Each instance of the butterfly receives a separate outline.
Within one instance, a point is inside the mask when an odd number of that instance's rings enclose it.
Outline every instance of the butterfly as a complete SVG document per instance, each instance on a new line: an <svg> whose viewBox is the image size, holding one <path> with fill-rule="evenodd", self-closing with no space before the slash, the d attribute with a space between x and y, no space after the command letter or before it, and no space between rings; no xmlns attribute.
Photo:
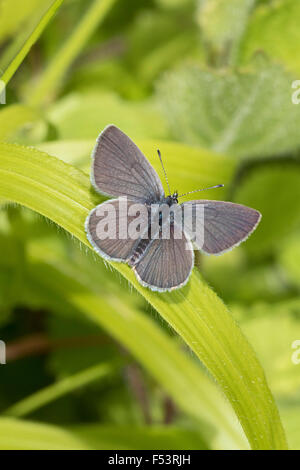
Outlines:
<svg viewBox="0 0 300 470"><path fill-rule="evenodd" d="M127 263L133 270L139 282L154 291L163 292L179 288L186 284L192 271L194 263L194 247L209 255L220 255L230 250L245 240L257 226L262 216L257 210L238 204L214 200L194 200L178 204L178 198L188 193L179 196L177 192L171 193L160 152L158 152L170 194L166 196L161 182L156 172L141 151L127 135L114 125L108 125L99 136L92 154L91 182L96 191L103 195L115 198L106 201L94 208L87 217L85 227L88 240L99 255L108 260ZM156 214L162 206L174 207L183 210L191 209L187 229L179 227L180 237L176 236L176 230L179 226L174 219L169 217L169 237L163 237L161 219L153 237L151 237L152 221L151 208L156 206ZM137 205L145 210L143 219L144 227L135 237L121 235L121 225L126 228L134 221L138 214L129 212ZM190 226L199 221L197 215L198 208L204 216L199 226L204 236L200 247L191 239ZM99 236L99 227L105 218L106 225L112 221L115 237Z"/></svg>

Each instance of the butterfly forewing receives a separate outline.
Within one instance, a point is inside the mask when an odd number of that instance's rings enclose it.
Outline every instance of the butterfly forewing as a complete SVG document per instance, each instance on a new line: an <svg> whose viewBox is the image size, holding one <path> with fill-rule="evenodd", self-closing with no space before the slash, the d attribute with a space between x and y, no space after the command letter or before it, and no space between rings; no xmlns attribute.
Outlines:
<svg viewBox="0 0 300 470"><path fill-rule="evenodd" d="M117 197L120 196L126 196L132 200L142 202L150 202L159 201L164 195L163 187L157 174L138 147L134 144L130 138L114 125L110 125L103 130L98 139L93 152L92 174L91 179L95 189L105 195Z"/></svg>
<svg viewBox="0 0 300 470"><path fill-rule="evenodd" d="M261 215L257 210L238 204L228 202L209 200L186 201L182 206L192 205L195 207L198 205L204 206L204 230L203 245L197 247L202 251L209 254L219 255L231 249L239 244L247 238L254 230L260 221ZM192 211L193 216L188 219L188 221L185 220L185 229L188 235L192 238L195 233L197 226L194 219L196 211Z"/></svg>

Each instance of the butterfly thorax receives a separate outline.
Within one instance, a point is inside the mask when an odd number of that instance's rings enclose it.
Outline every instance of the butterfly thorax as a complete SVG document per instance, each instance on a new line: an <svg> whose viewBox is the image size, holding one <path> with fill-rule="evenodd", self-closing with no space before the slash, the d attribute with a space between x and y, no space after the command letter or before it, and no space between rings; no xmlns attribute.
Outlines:
<svg viewBox="0 0 300 470"><path fill-rule="evenodd" d="M155 238L153 237L153 233L151 229L152 225L151 218L151 203L148 207L149 213L149 224L147 229L143 236L138 240L128 261L129 265L132 266L136 265L144 255L153 240L162 232L162 227L164 223L169 223L173 226L174 215L172 210L166 220L163 216L163 214L155 202L155 210L156 218L158 215L158 231ZM159 206L166 204L170 207L174 206L174 204L178 204L178 194L177 192L164 198L160 201Z"/></svg>
<svg viewBox="0 0 300 470"><path fill-rule="evenodd" d="M148 238L139 240L139 241L134 250L134 251L128 261L129 266L133 266L138 263L145 253L151 242L151 238L150 237Z"/></svg>

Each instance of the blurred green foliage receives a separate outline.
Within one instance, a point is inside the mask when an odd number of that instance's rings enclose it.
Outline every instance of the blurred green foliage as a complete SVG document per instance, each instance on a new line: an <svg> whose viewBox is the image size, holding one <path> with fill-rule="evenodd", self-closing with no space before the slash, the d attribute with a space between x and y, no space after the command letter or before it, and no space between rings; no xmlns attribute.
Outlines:
<svg viewBox="0 0 300 470"><path fill-rule="evenodd" d="M290 448L300 449L299 416L300 365L292 362L292 343L300 338L300 220L299 205L300 171L299 148L300 107L291 102L293 80L299 79L300 10L298 2L287 0L93 0L37 1L1 0L0 5L0 77L6 84L7 104L0 107L0 337L7 344L7 364L0 366L0 447L6 449L46 448L107 449L159 449L248 448L284 448L286 443L277 412L278 407ZM200 257L190 285L174 294L156 295L140 287L125 267L107 265L88 249L82 224L87 213L100 199L89 188L90 151L98 134L107 123L114 123L135 140L161 175L155 152L160 147L172 186L184 191L225 182L225 190L204 193L203 198L228 199L257 208L263 216L260 226L246 243L222 257ZM213 290L224 300L241 327L242 333ZM265 382L264 372L276 404Z"/></svg>

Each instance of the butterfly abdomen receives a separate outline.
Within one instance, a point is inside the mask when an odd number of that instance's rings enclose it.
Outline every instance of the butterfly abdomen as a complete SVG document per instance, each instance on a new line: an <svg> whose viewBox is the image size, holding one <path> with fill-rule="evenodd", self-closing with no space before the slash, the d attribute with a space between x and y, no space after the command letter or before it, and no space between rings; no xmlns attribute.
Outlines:
<svg viewBox="0 0 300 470"><path fill-rule="evenodd" d="M128 261L128 264L131 266L135 266L133 265L137 264L144 254L148 247L151 242L151 239L149 238L145 239L140 239L134 250Z"/></svg>

